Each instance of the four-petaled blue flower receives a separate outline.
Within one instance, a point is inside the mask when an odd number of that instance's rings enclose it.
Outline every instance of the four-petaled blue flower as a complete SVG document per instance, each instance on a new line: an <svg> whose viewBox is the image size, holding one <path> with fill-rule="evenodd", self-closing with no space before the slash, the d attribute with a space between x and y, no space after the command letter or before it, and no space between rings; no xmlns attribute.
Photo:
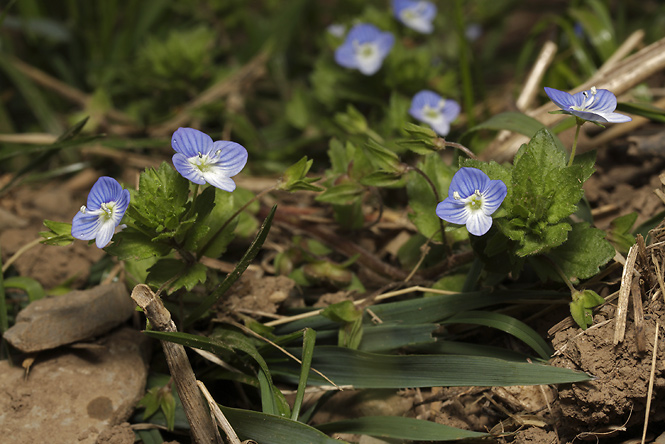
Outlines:
<svg viewBox="0 0 665 444"><path fill-rule="evenodd" d="M349 31L343 44L338 47L335 53L335 59L338 64L347 68L358 69L363 75L372 75L380 69L383 61L390 51L394 43L394 36L389 32L383 32L376 27L370 24L357 24Z"/></svg>
<svg viewBox="0 0 665 444"><path fill-rule="evenodd" d="M227 141L213 141L211 137L200 131L190 128L180 128L172 135L172 147L177 152L172 158L175 169L184 177L194 183L201 185L207 183L223 190L231 192L236 189L236 183L230 178L240 172L244 167L248 158L247 150L238 143Z"/></svg>
<svg viewBox="0 0 665 444"><path fill-rule="evenodd" d="M418 32L428 34L433 31L433 26L432 22L436 16L437 8L432 2L415 0L393 0L392 4L395 16L406 26Z"/></svg>
<svg viewBox="0 0 665 444"><path fill-rule="evenodd" d="M493 225L491 216L501 205L507 194L507 188L502 180L492 180L482 171L475 168L463 167L455 174L450 184L448 197L437 205L436 214L442 219L450 223L466 225L468 232L476 236L483 236Z"/></svg>
<svg viewBox="0 0 665 444"><path fill-rule="evenodd" d="M442 136L446 136L450 130L450 123L456 119L460 112L460 106L455 100L446 100L436 93L428 90L424 90L419 92L413 97L409 113L415 118L430 125L435 132Z"/></svg>
<svg viewBox="0 0 665 444"><path fill-rule="evenodd" d="M617 100L614 94L608 90L592 88L572 95L566 92L551 88L545 87L545 92L554 103L566 113L573 115L584 120L602 123L619 123L631 121L632 118L623 114L614 112L617 106Z"/></svg>
<svg viewBox="0 0 665 444"><path fill-rule="evenodd" d="M88 196L87 202L73 218L71 233L73 237L83 240L89 240L96 239L97 248L103 248L109 243L129 204L130 198L129 191L125 189L113 178L104 176L99 178L92 188Z"/></svg>

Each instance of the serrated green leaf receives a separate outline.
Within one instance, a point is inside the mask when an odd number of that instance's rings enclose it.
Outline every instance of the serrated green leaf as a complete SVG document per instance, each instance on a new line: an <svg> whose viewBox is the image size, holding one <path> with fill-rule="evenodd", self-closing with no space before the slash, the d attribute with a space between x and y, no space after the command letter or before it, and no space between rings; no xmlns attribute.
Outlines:
<svg viewBox="0 0 665 444"><path fill-rule="evenodd" d="M615 254L615 250L605 238L605 233L601 230L592 227L586 223L577 223L572 225L572 230L568 236L568 241L559 247L552 250L548 253L548 257L556 262L563 272L573 283L581 279L587 279L597 274L600 268L612 259Z"/></svg>
<svg viewBox="0 0 665 444"><path fill-rule="evenodd" d="M204 265L199 263L189 264L177 259L164 258L157 261L153 266L148 269L149 272L146 283L155 287L160 287L173 279L175 279L167 285L170 293L184 287L189 292L197 283L205 282L207 269Z"/></svg>
<svg viewBox="0 0 665 444"><path fill-rule="evenodd" d="M361 184L366 186L385 187L389 187L399 185L402 183L402 174L398 172L381 171L377 171L365 177L360 180Z"/></svg>
<svg viewBox="0 0 665 444"><path fill-rule="evenodd" d="M367 143L363 147L366 155L372 165L378 170L382 170L392 172L400 172L400 161L397 154L370 138Z"/></svg>
<svg viewBox="0 0 665 444"><path fill-rule="evenodd" d="M133 228L129 227L114 235L113 239L113 243L104 248L111 255L117 256L119 260L129 260L127 259L140 260L156 256L161 257L166 255L171 251L171 247L165 243L157 242L152 242L148 236Z"/></svg>
<svg viewBox="0 0 665 444"><path fill-rule="evenodd" d="M317 178L307 178L306 176L312 165L314 159L308 159L306 155L298 161L298 162L287 169L284 174L281 183L278 188L279 189L289 191L303 190L314 191L318 191L322 190L321 188L311 184L319 179Z"/></svg>
<svg viewBox="0 0 665 444"><path fill-rule="evenodd" d="M138 191L132 197L130 208L141 215L141 221L159 233L164 230L175 231L180 223L180 217L186 210L185 205L189 195L189 181L183 177L168 164L164 161L158 169L148 169L140 175Z"/></svg>

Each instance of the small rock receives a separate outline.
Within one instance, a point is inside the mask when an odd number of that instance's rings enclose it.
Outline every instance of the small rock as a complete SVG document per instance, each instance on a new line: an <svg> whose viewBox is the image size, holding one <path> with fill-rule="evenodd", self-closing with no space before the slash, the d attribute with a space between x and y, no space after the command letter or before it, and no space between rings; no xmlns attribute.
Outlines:
<svg viewBox="0 0 665 444"><path fill-rule="evenodd" d="M61 349L44 353L37 358L26 378L24 368L12 366L6 361L0 361L0 437L8 437L15 444L49 443L54 444L94 444L102 433L108 434L107 430L128 420L136 403L144 394L150 341L143 335L127 326L113 332L101 341L102 349L73 350Z"/></svg>
<svg viewBox="0 0 665 444"><path fill-rule="evenodd" d="M30 304L17 315L16 323L4 333L4 337L11 345L23 352L28 353L46 350L78 341L89 339L107 332L128 319L134 311L134 305L124 285L119 283L101 285L88 290L71 292L61 296L38 300Z"/></svg>
<svg viewBox="0 0 665 444"><path fill-rule="evenodd" d="M0 208L0 231L11 228L20 228L24 227L28 225L28 221L15 215L7 210Z"/></svg>

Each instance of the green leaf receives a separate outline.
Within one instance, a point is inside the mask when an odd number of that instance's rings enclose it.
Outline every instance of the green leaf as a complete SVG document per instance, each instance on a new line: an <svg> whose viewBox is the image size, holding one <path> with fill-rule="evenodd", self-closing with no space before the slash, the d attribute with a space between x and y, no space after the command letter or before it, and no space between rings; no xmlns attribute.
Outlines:
<svg viewBox="0 0 665 444"><path fill-rule="evenodd" d="M308 159L306 155L298 161L298 162L287 169L284 174L278 189L289 191L303 190L314 191L321 191L321 188L312 184L312 182L316 182L320 178L307 178L306 176L312 165L314 159Z"/></svg>
<svg viewBox="0 0 665 444"><path fill-rule="evenodd" d="M316 200L320 202L324 202L342 205L352 203L360 197L364 191L364 188L359 184L351 182L347 182L329 188L317 197Z"/></svg>
<svg viewBox="0 0 665 444"><path fill-rule="evenodd" d="M440 232L441 226L440 220L435 211L437 204L447 197L449 186L455 171L452 167L446 165L438 154L434 153L427 156L420 162L418 166L434 185L438 193L438 201L430 185L421 175L414 171L409 172L406 179L409 204L413 212L409 216L410 220L415 224L421 234L427 238L432 237L435 241L442 242L442 237Z"/></svg>
<svg viewBox="0 0 665 444"><path fill-rule="evenodd" d="M638 212L632 212L614 219L610 224L610 230L607 236L607 240L613 244L617 250L623 253L627 253L631 246L635 244L635 238L630 232L634 224L638 217Z"/></svg>
<svg viewBox="0 0 665 444"><path fill-rule="evenodd" d="M402 139L397 142L400 145L420 155L427 155L440 150L440 148L436 146L435 141L438 137L438 136L431 128L411 123L405 123L404 130L412 137L407 139Z"/></svg>
<svg viewBox="0 0 665 444"><path fill-rule="evenodd" d="M397 172L381 171L377 171L361 179L360 178L360 183L365 186L386 187L396 186L402 184L402 173Z"/></svg>
<svg viewBox="0 0 665 444"><path fill-rule="evenodd" d="M128 212L133 217L136 212L139 216L139 220L159 233L165 230L174 232L180 224L180 217L186 210L185 205L189 195L189 181L183 177L168 164L164 161L158 169L148 169L140 175L138 191L133 195Z"/></svg>
<svg viewBox="0 0 665 444"><path fill-rule="evenodd" d="M297 443L318 444L345 444L342 440L330 438L318 430L303 423L286 418L253 411L237 409L220 406L221 410L229 421L241 440L251 440L263 444L293 444Z"/></svg>
<svg viewBox="0 0 665 444"><path fill-rule="evenodd" d="M338 385L350 385L357 389L362 388L389 388L455 386L501 386L554 384L586 381L592 379L589 375L568 369L524 362L505 361L499 359L475 356L435 355L395 355L372 353L340 347L318 346L311 365ZM299 369L290 363L275 363L272 370L295 375ZM328 384L323 378L316 374L310 374L310 381Z"/></svg>
<svg viewBox="0 0 665 444"><path fill-rule="evenodd" d="M525 135L530 138L534 137L537 132L547 127L539 121L525 114L517 112L505 112L493 116L488 120L469 129L466 133L462 135L461 139L463 143L468 139L471 134L480 130L507 130ZM564 148L559 138L554 138L553 141L560 150L564 152Z"/></svg>
<svg viewBox="0 0 665 444"><path fill-rule="evenodd" d="M199 263L189 264L177 259L165 258L157 261L153 266L148 269L149 273L147 279L147 284L155 287L160 287L165 283L170 282L168 288L170 293L184 287L189 292L196 284L206 281L206 267Z"/></svg>
<svg viewBox="0 0 665 444"><path fill-rule="evenodd" d="M605 233L601 230L592 227L586 223L577 223L572 225L572 230L569 234L567 242L549 252L547 256L558 265L571 282L576 282L580 279L587 279L597 274L600 267L610 261L615 256L615 251L611 244L605 239ZM539 272L559 281L558 275L554 273L550 264L544 263Z"/></svg>
<svg viewBox="0 0 665 444"><path fill-rule="evenodd" d="M321 315L341 324L338 335L338 346L347 347L354 349L358 348L363 336L363 328L362 323L363 311L356 308L352 301L346 300L326 307L321 313Z"/></svg>
<svg viewBox="0 0 665 444"><path fill-rule="evenodd" d="M370 138L367 143L363 147L366 155L372 165L378 170L380 170L397 173L401 170L400 164L401 163L397 154Z"/></svg>
<svg viewBox="0 0 665 444"><path fill-rule="evenodd" d="M23 276L15 276L4 279L4 288L17 288L26 292L30 302L44 298L46 294L41 284L34 279Z"/></svg>
<svg viewBox="0 0 665 444"><path fill-rule="evenodd" d="M129 227L114 235L113 243L104 249L111 255L117 256L119 260L129 260L127 259L140 260L156 256L161 257L167 255L171 250L170 246L161 242L153 242L150 237L139 231L133 228Z"/></svg>
<svg viewBox="0 0 665 444"><path fill-rule="evenodd" d="M185 326L190 326L193 322L197 320L221 298L231 285L239 278L259 252L268 234L277 206L273 206L270 212L264 221L256 237L233 271L229 274L221 284L202 301L200 305L189 314L185 321Z"/></svg>
<svg viewBox="0 0 665 444"><path fill-rule="evenodd" d="M553 351L537 332L527 325L515 318L500 313L480 311L469 311L454 315L441 323L448 324L455 323L479 325L495 328L510 334L521 340L534 350L542 359L546 360L551 357Z"/></svg>
<svg viewBox="0 0 665 444"><path fill-rule="evenodd" d="M365 351L385 351L394 350L403 347L435 342L432 333L438 328L438 324L418 324L414 325L386 324L375 325L377 326L363 325L362 340L359 345L358 349Z"/></svg>
<svg viewBox="0 0 665 444"><path fill-rule="evenodd" d="M296 395L293 404L291 419L298 421L298 417L299 417L307 386L308 377L311 367L311 362L313 357L316 338L316 331L308 328L303 331L302 359L301 370Z"/></svg>
<svg viewBox="0 0 665 444"><path fill-rule="evenodd" d="M368 416L364 417L343 420L317 425L316 428L328 434L337 433L342 433L368 435L380 438L388 438L413 441L443 441L487 437L491 434L460 429L437 423L413 418L389 416Z"/></svg>
<svg viewBox="0 0 665 444"><path fill-rule="evenodd" d="M206 256L214 258L218 258L225 252L228 245L234 238L234 231L238 223L238 217L229 222L229 218L236 212L234 194L214 187L215 192L214 199L214 207L208 216L203 219L200 226L206 226L210 229L196 242L197 246L198 256Z"/></svg>
<svg viewBox="0 0 665 444"><path fill-rule="evenodd" d="M44 225L51 231L45 231L39 232L39 235L46 239L40 242L48 245L65 246L71 244L75 239L71 234L71 223L65 223L48 220L44 220Z"/></svg>

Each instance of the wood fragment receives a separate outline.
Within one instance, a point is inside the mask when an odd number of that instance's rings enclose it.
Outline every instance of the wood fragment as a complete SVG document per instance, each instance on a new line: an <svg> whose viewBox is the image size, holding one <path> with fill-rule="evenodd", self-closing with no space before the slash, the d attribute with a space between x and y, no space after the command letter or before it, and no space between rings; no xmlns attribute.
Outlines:
<svg viewBox="0 0 665 444"><path fill-rule="evenodd" d="M650 374L646 404L644 425L642 438L641 443L643 444L645 443L649 420L649 416L651 404L651 400L653 395L653 388L655 377L656 362L657 358L658 341L660 326L657 320L655 330L653 350L652 357L652 362Z"/></svg>
<svg viewBox="0 0 665 444"><path fill-rule="evenodd" d="M646 352L646 340L644 330L644 317L641 286L639 281L641 279L634 279L631 286L631 293L634 313L635 333L636 344L638 352L642 353Z"/></svg>
<svg viewBox="0 0 665 444"><path fill-rule="evenodd" d="M600 89L608 89L616 95L620 95L665 67L665 38L662 38L632 55L615 64L612 69L607 72L599 72L587 81L569 92L574 93L586 90L594 86ZM480 156L482 160L494 160L498 162L510 161L521 145L524 136L517 134L500 143L493 142ZM528 113L533 118L548 126L558 122L567 116L559 114L548 114L559 108L551 102L549 102Z"/></svg>
<svg viewBox="0 0 665 444"><path fill-rule="evenodd" d="M204 398L197 385L195 376L183 346L169 341L160 341L162 345L170 372L175 384L191 429L191 435L196 444L221 444L222 440L217 428L213 421ZM165 307L162 302L147 285L139 284L132 290L131 297L144 312L154 330L164 332L176 332L177 328L171 317L170 313Z"/></svg>
<svg viewBox="0 0 665 444"><path fill-rule="evenodd" d="M633 245L630 249L626 259L626 263L623 269L617 309L615 319L615 330L613 344L617 345L624 340L628 305L635 267L635 263L637 256L637 246Z"/></svg>
<svg viewBox="0 0 665 444"><path fill-rule="evenodd" d="M219 407L205 386L201 381L197 380L196 382L199 388L206 399L211 412L212 412L213 416L226 435L230 444L241 444L241 442L231 425L224 415Z"/></svg>
<svg viewBox="0 0 665 444"><path fill-rule="evenodd" d="M530 108L538 93L540 84L547 70L551 64L558 48L554 42L547 40L543 46L527 78L523 88L516 102L516 106L519 110L524 112Z"/></svg>

